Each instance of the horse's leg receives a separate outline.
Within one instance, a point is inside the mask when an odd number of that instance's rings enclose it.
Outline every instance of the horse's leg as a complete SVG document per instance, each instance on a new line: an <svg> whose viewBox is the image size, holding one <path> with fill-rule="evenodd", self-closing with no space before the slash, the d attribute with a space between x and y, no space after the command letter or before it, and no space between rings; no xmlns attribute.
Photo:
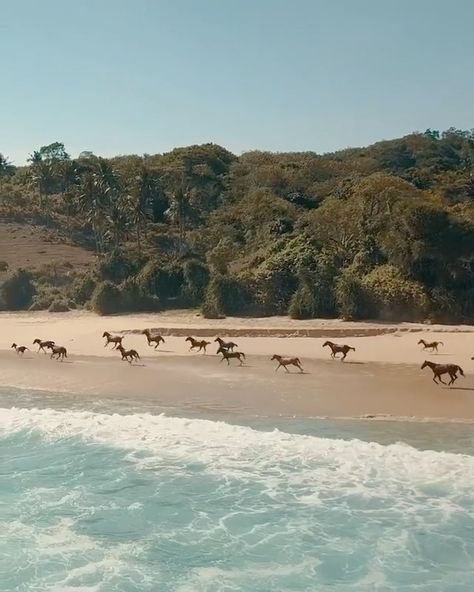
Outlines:
<svg viewBox="0 0 474 592"><path fill-rule="evenodd" d="M343 356L341 357L341 361L342 363L345 359L347 355L347 352L343 352Z"/></svg>
<svg viewBox="0 0 474 592"><path fill-rule="evenodd" d="M230 366L230 360L231 359L227 358L226 357L228 366Z"/></svg>
<svg viewBox="0 0 474 592"><path fill-rule="evenodd" d="M287 373L289 373L289 371L286 364L282 366L284 367L284 368Z"/></svg>
<svg viewBox="0 0 474 592"><path fill-rule="evenodd" d="M438 377L439 381L443 384L447 385L447 383L446 382L442 380L441 375L436 376Z"/></svg>
<svg viewBox="0 0 474 592"><path fill-rule="evenodd" d="M297 364L297 366L300 370L300 372L304 372L304 371L301 365L299 364Z"/></svg>
<svg viewBox="0 0 474 592"><path fill-rule="evenodd" d="M278 370L281 365L281 363L279 363L275 370L275 372Z"/></svg>

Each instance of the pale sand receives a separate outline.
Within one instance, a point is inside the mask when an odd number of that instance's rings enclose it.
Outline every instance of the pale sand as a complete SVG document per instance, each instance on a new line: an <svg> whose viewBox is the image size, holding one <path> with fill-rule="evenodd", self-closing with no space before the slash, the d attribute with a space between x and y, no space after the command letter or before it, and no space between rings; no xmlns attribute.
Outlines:
<svg viewBox="0 0 474 592"><path fill-rule="evenodd" d="M39 313L0 313L0 385L70 392L93 398L128 397L157 405L254 415L287 416L325 416L338 417L385 416L474 420L474 345L474 326L430 326L413 324L349 323L335 320L295 321L284 318L207 320L187 312L101 317L85 312L59 314ZM183 337L187 334L205 336L212 342L215 335L232 338L247 356L246 366L241 368L234 359L230 368L215 356L216 344L209 345L209 355L190 353ZM467 376L458 380L454 389L433 385L431 370L418 368L424 359L461 365ZM125 333L124 345L137 349L142 357L142 364L135 367L121 361L117 353L103 347L103 330ZM42 354L36 354L32 341L36 337L53 340L69 349L68 363L57 363ZM269 360L273 353L300 357L307 373L288 375L282 370L274 372L275 364ZM345 363L329 360L329 350L321 347L326 338L356 346ZM138 332L145 327L159 328L167 335L165 344L155 351L147 346L145 337ZM422 337L429 341L440 340L445 343L437 356L422 351L416 342ZM13 341L33 348L21 360L10 348ZM311 337L289 337L308 333Z"/></svg>

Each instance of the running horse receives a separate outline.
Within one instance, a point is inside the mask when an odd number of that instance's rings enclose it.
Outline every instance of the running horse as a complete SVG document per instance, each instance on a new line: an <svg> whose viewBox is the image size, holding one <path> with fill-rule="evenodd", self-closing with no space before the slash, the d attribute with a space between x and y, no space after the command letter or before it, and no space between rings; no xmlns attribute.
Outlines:
<svg viewBox="0 0 474 592"><path fill-rule="evenodd" d="M155 345L155 349L159 346L161 342L165 343L165 342L164 338L160 335L157 334L153 335L149 329L143 329L141 333L145 335L147 339L149 347L150 345L151 347L154 341Z"/></svg>
<svg viewBox="0 0 474 592"><path fill-rule="evenodd" d="M122 357L122 361L126 360L127 361L128 361L130 365L134 360L140 360L140 357L137 351L133 349L127 350L121 345L119 345L116 349L120 352Z"/></svg>
<svg viewBox="0 0 474 592"><path fill-rule="evenodd" d="M218 352L219 354L219 349L223 357L220 361L221 362L225 361L226 359L228 365L230 365L230 360L233 359L238 359L242 367L244 364L243 360L245 360L245 354L242 352L232 352L228 350L220 348L219 348Z"/></svg>
<svg viewBox="0 0 474 592"><path fill-rule="evenodd" d="M289 372L287 366L294 366L300 369L300 373L304 372L303 368L300 361L298 357L289 358L285 358L279 355L275 354L271 357L272 362L274 360L278 361L278 365L275 369L276 372L281 366L285 369L288 374Z"/></svg>
<svg viewBox="0 0 474 592"><path fill-rule="evenodd" d="M15 343L13 343L11 347L12 349L13 347L18 355L23 355L27 349L29 352L29 348L25 346L19 346Z"/></svg>
<svg viewBox="0 0 474 592"><path fill-rule="evenodd" d="M108 347L106 346L110 343L114 343L114 347L111 349L117 349L120 344L121 347L123 338L123 336L117 336L111 335L108 331L104 331L103 335L101 336L106 338L106 341L104 347Z"/></svg>
<svg viewBox="0 0 474 592"><path fill-rule="evenodd" d="M67 359L67 351L65 347L63 346L51 345L53 346L49 346L52 352L50 358L53 359L54 357L62 362L66 357Z"/></svg>
<svg viewBox="0 0 474 592"><path fill-rule="evenodd" d="M449 386L453 384L458 378L457 373L464 377L465 375L461 367L455 364L439 364L429 361L425 360L422 365L421 370L428 366L433 372L433 380L436 384L441 383ZM441 377L444 374L449 374L450 378L450 382L448 383L444 382Z"/></svg>
<svg viewBox="0 0 474 592"><path fill-rule="evenodd" d="M47 353L46 349L51 347L55 345L55 342L51 340L46 340L44 341L38 338L37 338L33 341L33 345L38 344L39 347L37 352L42 351L46 354Z"/></svg>
<svg viewBox="0 0 474 592"><path fill-rule="evenodd" d="M237 344L234 342L226 342L218 336L214 341L219 343L219 348L217 352L218 354L223 349L233 351L236 346L237 348Z"/></svg>
<svg viewBox="0 0 474 592"><path fill-rule="evenodd" d="M330 346L331 352L331 357L334 359L337 353L342 353L341 361L344 361L349 351L356 351L355 348L348 345L342 345L334 343L330 341L326 341L322 347Z"/></svg>
<svg viewBox="0 0 474 592"><path fill-rule="evenodd" d="M431 349L432 352L436 351L437 353L438 351L438 347L439 345L443 345L445 344L441 341L426 342L424 339L420 339L418 343L418 345L423 345L422 351L423 350Z"/></svg>
<svg viewBox="0 0 474 592"><path fill-rule="evenodd" d="M191 346L190 345L189 351L193 350L194 349L198 349L198 352L204 349L203 353L206 354L206 348L208 344L209 346L211 342L210 342L203 340L198 340L190 336L185 339L186 342L190 342Z"/></svg>

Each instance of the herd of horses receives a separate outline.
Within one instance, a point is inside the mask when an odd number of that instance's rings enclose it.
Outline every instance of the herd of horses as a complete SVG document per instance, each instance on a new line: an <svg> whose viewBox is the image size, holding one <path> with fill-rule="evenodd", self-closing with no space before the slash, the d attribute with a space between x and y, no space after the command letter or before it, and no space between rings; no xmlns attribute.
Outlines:
<svg viewBox="0 0 474 592"><path fill-rule="evenodd" d="M432 380L437 384L441 383L450 386L457 380L459 374L464 377L463 369L458 364L440 364L425 360L420 369L428 367L432 370L433 374ZM105 340L104 348L113 343L112 349L118 351L121 356L121 360L132 363L141 359L136 349L126 349L123 345L124 335L112 335L109 331L104 331L102 336ZM236 359L243 366L246 358L244 353L235 349L239 346L234 341L225 341L218 336L213 341L218 344L216 354L222 356L220 362L226 361L229 366L231 360ZM50 353L50 358L62 361L67 357L67 349L63 346L57 345L54 341L35 338L32 345L38 345L38 352ZM282 368L289 374L288 367L295 366L302 374L304 370L299 357L284 357L275 353L270 360L277 362L276 371ZM354 347L344 344L339 344L326 340L322 347L328 347L334 360L341 353L340 360L344 361L351 350L356 351ZM189 345L189 351L207 353L207 348L212 342L188 336L185 340ZM149 329L145 329L140 333L146 336L148 345L156 350L161 343L166 343L162 335L152 333ZM441 341L427 342L421 338L417 344L422 346L422 350L428 350L434 353L438 353L438 347L444 345ZM30 349L26 346L13 343L11 347L14 351L21 356ZM447 384L442 378L446 373L450 379Z"/></svg>

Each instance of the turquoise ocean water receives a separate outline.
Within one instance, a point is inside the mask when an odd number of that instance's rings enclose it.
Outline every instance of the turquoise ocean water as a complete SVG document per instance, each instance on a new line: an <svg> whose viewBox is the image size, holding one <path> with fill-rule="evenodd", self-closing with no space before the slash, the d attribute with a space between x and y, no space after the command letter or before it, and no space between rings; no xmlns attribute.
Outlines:
<svg viewBox="0 0 474 592"><path fill-rule="evenodd" d="M474 438L472 426L459 424L310 420L222 417L209 417L173 410L161 410L115 402L79 404L77 399L45 393L0 389L0 591L5 592L119 592L176 591L183 592L354 591L472 592L474 576Z"/></svg>

